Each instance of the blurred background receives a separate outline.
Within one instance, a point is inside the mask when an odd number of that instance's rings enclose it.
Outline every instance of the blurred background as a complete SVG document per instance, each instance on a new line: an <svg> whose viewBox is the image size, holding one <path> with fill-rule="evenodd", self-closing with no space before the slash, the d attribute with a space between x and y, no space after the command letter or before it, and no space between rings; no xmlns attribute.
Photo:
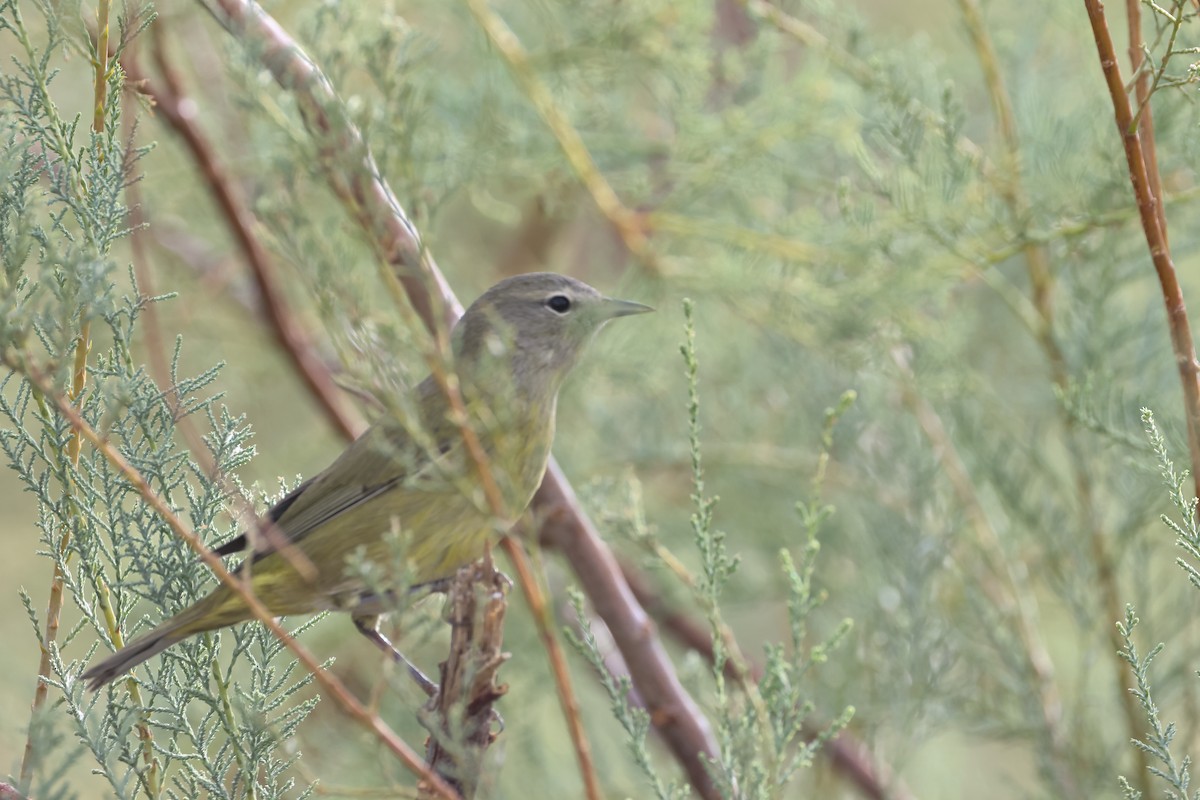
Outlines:
<svg viewBox="0 0 1200 800"><path fill-rule="evenodd" d="M765 643L788 641L787 585L777 554L806 540L797 502L829 503L815 580L828 599L807 621L817 640L851 617L851 635L805 678L817 721L856 708L848 731L899 798L1080 797L1118 793L1117 775L1149 788L1131 740L1146 729L1113 633L1129 602L1137 608L1139 649L1167 642L1149 677L1164 721L1177 721L1176 758L1196 748L1197 601L1160 514L1175 514L1140 415L1151 408L1181 469L1188 467L1182 398L1164 312L1083 3L954 2L553 2L494 2L530 55L529 63L647 239L637 254L604 216L519 82L465 4L454 2L272 2L267 8L326 72L458 296L467 303L502 276L539 269L565 272L659 313L607 331L561 397L555 453L611 546L673 606L702 618L688 590L629 534L640 513L659 542L695 571L682 299L694 300L706 491L719 496L715 523L741 561L722 600L725 617L750 660L762 664ZM252 426L255 456L236 476L267 493L323 468L344 445L278 345L257 288L193 153L149 90L172 93L247 202L295 320L344 385L372 390L422 377L413 338L378 282L378 257L325 185L293 100L201 4L170 4L122 57L132 90L121 95L123 136L153 148L136 164L140 293L165 296L133 336L138 364L178 349L181 376L223 364L215 385L225 406ZM1151 105L1171 249L1189 300L1197 289L1196 177L1195 8L1175 3L1143 10L1142 34L1160 85ZM541 649L522 602L510 604L504 733L490 752L486 796L578 796L578 778ZM0 640L0 768L18 772L39 649L17 587L44 613L52 564L38 554L37 503L18 481L0 476ZM334 784L371 786L400 779L400 770L322 702L295 738L306 769ZM577 657L571 661L608 796L648 796L600 689ZM325 619L303 636L355 689L371 691L380 659L343 618ZM93 86L86 56L68 47L51 90L65 116L90 113ZM782 796L864 796L821 757ZM714 680L701 657L667 640L686 687L710 710ZM814 488L827 412L851 389L857 397L833 425L825 482ZM444 633L431 624L410 655L432 668L445 649ZM1131 81L1125 8L1108 4L1124 78ZM114 246L112 280L133 292L131 238ZM108 797L109 788L81 766L72 783L80 798ZM409 706L384 703L388 721L420 742ZM561 596L572 576L546 552L550 584ZM16 37L0 31L0 55L21 54ZM19 1L31 30L46 32L32 4ZM369 418L372 406L348 391L341 398Z"/></svg>

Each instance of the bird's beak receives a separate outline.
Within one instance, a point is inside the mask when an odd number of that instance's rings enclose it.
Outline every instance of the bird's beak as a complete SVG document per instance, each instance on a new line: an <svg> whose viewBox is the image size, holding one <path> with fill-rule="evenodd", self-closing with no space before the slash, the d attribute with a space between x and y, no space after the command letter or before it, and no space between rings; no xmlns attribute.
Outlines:
<svg viewBox="0 0 1200 800"><path fill-rule="evenodd" d="M644 313L653 312L655 309L649 306L630 301L608 298L604 298L603 306L605 310L607 318L613 318Z"/></svg>

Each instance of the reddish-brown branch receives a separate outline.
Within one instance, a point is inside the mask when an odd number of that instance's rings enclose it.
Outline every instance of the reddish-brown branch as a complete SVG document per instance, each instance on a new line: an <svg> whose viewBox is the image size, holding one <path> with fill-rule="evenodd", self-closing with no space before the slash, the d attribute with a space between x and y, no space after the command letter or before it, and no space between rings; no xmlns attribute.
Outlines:
<svg viewBox="0 0 1200 800"><path fill-rule="evenodd" d="M156 111L182 139L204 177L204 182L210 192L251 270L273 332L281 348L292 361L302 379L333 425L350 439L362 430L362 423L343 400L339 390L328 369L308 343L306 333L289 308L283 289L275 273L272 259L255 231L255 219L237 183L221 164L215 149L196 123L194 105L187 100L180 82L162 47L161 33L156 33L154 54L162 79L158 83L145 74L137 61L127 55L122 65L131 79L138 82L140 90L154 101Z"/></svg>
<svg viewBox="0 0 1200 800"><path fill-rule="evenodd" d="M570 563L598 616L604 620L625 660L637 691L649 713L652 723L684 767L694 788L706 799L720 796L699 753L716 753L714 742L712 750L695 750L695 742L712 743L712 733L707 721L683 688L656 632L655 626L635 599L612 554L580 507L574 493L557 465L552 463L535 498L541 524L540 537L554 545Z"/></svg>
<svg viewBox="0 0 1200 800"><path fill-rule="evenodd" d="M1151 71L1143 69L1144 62L1143 41L1141 33L1141 0L1126 0L1126 12L1129 34L1129 53L1132 72L1135 76L1135 89L1138 106L1138 125L1152 194L1159 201L1156 206L1164 242L1168 242L1168 236L1160 175L1157 160L1153 115L1150 100Z"/></svg>
<svg viewBox="0 0 1200 800"><path fill-rule="evenodd" d="M1131 105L1125 91L1118 61L1102 3L1098 0L1084 0L1103 73L1113 108L1118 132L1122 139L1131 182L1149 252L1159 281L1165 307L1172 346L1184 394L1190 461L1196 494L1200 497L1200 371L1183 295L1165 236L1165 229L1147 167L1147 157L1137 130L1134 126Z"/></svg>
<svg viewBox="0 0 1200 800"><path fill-rule="evenodd" d="M343 198L398 276L416 312L431 330L445 330L461 313L461 308L389 187L385 183L361 137L346 116L329 83L278 24L259 9L235 0L220 0L230 29L260 56L282 86L294 93L310 131L319 140L321 157L329 162L325 174L337 194ZM534 506L554 509L559 533L553 537L570 561L596 608L614 632L619 631L618 644L626 658L634 685L652 710L653 721L703 797L719 797L705 767L705 758L715 758L718 750L707 721L679 682L653 627L619 576L612 555L579 509L559 469L553 462Z"/></svg>

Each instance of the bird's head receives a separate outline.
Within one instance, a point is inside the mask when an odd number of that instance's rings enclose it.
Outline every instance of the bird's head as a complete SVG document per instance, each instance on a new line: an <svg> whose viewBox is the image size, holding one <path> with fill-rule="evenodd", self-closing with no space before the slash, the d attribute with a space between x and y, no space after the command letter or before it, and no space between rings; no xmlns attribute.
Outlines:
<svg viewBox="0 0 1200 800"><path fill-rule="evenodd" d="M573 278L553 273L530 273L509 278L498 283L473 302L454 330L454 347L460 370L474 377L491 380L499 376L493 370L500 367L499 375L507 373L518 391L530 397L556 393L566 375L576 364L597 331L613 318L653 311L646 305L606 297L590 286Z"/></svg>

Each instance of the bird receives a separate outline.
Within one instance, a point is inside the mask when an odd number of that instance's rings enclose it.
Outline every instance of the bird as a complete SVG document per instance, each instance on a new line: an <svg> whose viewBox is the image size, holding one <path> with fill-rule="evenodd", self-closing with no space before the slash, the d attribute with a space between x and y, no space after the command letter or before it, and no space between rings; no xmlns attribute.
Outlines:
<svg viewBox="0 0 1200 800"><path fill-rule="evenodd" d="M391 605L358 574L347 570L347 556L383 563L395 558L396 544L388 532L399 531L410 578L407 589L442 584L459 569L481 557L489 540L509 530L525 511L544 475L554 437L558 391L596 334L609 320L654 310L637 302L608 298L584 282L557 273L543 272L512 276L492 286L469 307L450 333L452 374L456 376L467 424L478 438L506 513L498 517L484 495L482 483L443 385L430 374L391 408L410 411L385 413L323 471L300 484L266 513L264 529L239 536L213 550L220 557L251 549L234 575L249 573L251 590L272 614L280 616L330 611L348 611L357 629L377 645L404 659L377 629L379 618ZM183 639L254 618L243 599L223 583L207 595L81 674L90 689L96 690ZM300 570L301 559L312 567L307 575Z"/></svg>

